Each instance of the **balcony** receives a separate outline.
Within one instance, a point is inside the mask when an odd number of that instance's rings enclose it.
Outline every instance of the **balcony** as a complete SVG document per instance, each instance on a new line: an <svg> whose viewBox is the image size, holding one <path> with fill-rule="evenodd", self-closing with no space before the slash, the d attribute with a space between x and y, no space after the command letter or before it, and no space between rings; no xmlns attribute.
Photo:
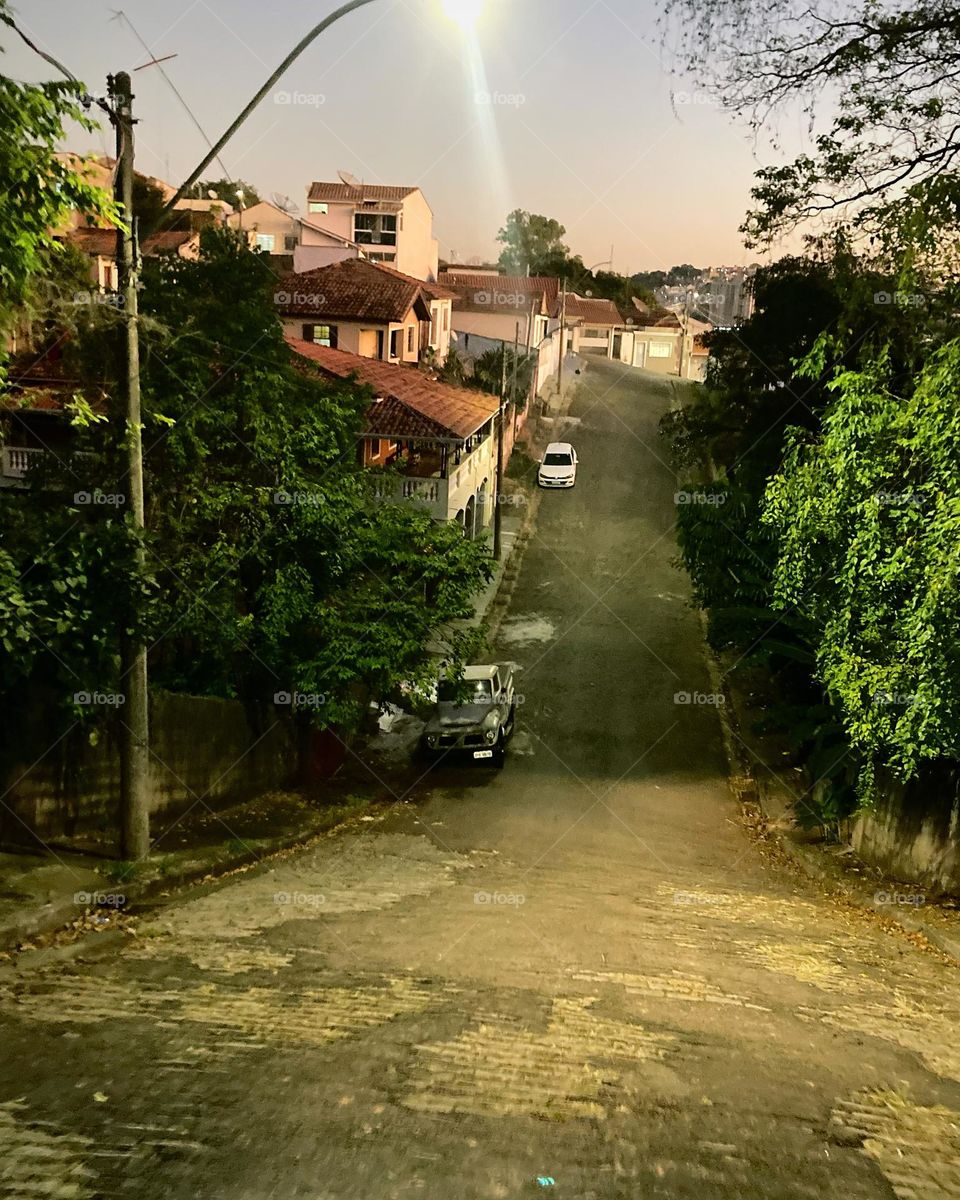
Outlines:
<svg viewBox="0 0 960 1200"><path fill-rule="evenodd" d="M439 456L427 449L417 457L398 460L402 473L381 474L372 470L374 495L379 502L408 502L424 509L437 520L452 520L486 484L484 495L492 495L495 485L495 440L489 436L457 465L449 464L446 476L441 473Z"/></svg>
<svg viewBox="0 0 960 1200"><path fill-rule="evenodd" d="M0 475L6 480L22 480L39 457L45 453L44 449L13 446L4 446L0 460Z"/></svg>

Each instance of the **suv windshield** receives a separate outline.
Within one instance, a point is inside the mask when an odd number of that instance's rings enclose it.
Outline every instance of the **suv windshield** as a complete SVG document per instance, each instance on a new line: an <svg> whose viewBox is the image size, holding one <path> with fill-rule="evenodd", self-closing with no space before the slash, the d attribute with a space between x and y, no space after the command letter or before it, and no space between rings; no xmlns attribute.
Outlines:
<svg viewBox="0 0 960 1200"><path fill-rule="evenodd" d="M451 681L444 681L439 684L438 695L440 702L458 705L490 705L493 701L492 682L488 680L478 680L457 682Z"/></svg>
<svg viewBox="0 0 960 1200"><path fill-rule="evenodd" d="M569 453L548 453L544 459L544 465L549 466L570 466L572 461Z"/></svg>

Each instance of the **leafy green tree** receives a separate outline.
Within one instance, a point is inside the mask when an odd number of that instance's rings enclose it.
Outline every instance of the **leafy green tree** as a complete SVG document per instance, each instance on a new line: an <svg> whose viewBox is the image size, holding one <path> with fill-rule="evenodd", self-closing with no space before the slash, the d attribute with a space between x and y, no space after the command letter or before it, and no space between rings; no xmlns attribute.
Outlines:
<svg viewBox="0 0 960 1200"><path fill-rule="evenodd" d="M210 191L232 209L236 209L239 203L238 192L243 192L243 204L245 208L249 208L261 202L261 197L257 189L251 184L241 179L233 180L222 178L221 179L201 181L193 186L190 193L208 199Z"/></svg>
<svg viewBox="0 0 960 1200"><path fill-rule="evenodd" d="M5 233L0 242L0 334L8 332L26 296L31 279L43 273L60 248L53 235L74 210L111 218L117 217L112 200L101 190L92 186L55 155L70 121L89 131L98 127L81 104L85 86L74 82L24 84L0 74L0 122L5 133L0 141L0 225ZM0 0L0 23L9 26L13 16L6 0ZM0 373L6 356L5 338L0 338Z"/></svg>
<svg viewBox="0 0 960 1200"><path fill-rule="evenodd" d="M812 129L812 147L788 162L760 169L753 192L754 206L743 227L753 244L764 244L809 219L872 228L885 222L886 209L907 190L920 199L929 191L953 197L935 213L946 229L957 230L956 203L960 188L955 164L960 145L957 115L960 104L960 10L949 0L910 0L903 4L874 0L857 0L849 6L758 6L746 0L670 0L688 67L719 95L725 105L743 115L757 133L765 130L776 115L801 107Z"/></svg>
<svg viewBox="0 0 960 1200"><path fill-rule="evenodd" d="M553 219L518 209L508 215L505 225L498 234L497 240L503 247L498 264L507 274L536 276L561 274L568 255L568 248L562 240L566 230L560 223Z"/></svg>
<svg viewBox="0 0 960 1200"><path fill-rule="evenodd" d="M836 399L823 421L822 435L815 440L793 432L785 465L769 484L764 521L777 535L780 550L775 573L775 601L781 609L803 602L817 629L816 657L819 676L840 711L851 743L861 756L860 796L865 801L872 799L878 767L891 767L903 780L915 776L922 762L960 755L960 651L955 634L960 623L960 595L957 588L960 511L956 482L960 479L960 341L951 340L925 361L906 388L888 354L880 354L862 369L840 372L831 384Z"/></svg>

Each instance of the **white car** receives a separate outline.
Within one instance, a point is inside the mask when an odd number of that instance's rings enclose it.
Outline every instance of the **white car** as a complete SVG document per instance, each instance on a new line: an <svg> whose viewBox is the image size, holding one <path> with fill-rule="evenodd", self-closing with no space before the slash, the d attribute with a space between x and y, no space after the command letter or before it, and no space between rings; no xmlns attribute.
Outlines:
<svg viewBox="0 0 960 1200"><path fill-rule="evenodd" d="M578 460L574 447L569 443L559 443L548 444L538 471L538 486L545 488L571 488L575 486Z"/></svg>

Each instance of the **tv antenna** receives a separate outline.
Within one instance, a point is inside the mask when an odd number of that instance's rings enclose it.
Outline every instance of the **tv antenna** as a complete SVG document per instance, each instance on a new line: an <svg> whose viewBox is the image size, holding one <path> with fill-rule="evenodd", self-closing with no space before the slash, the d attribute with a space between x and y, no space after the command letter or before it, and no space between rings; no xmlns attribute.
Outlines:
<svg viewBox="0 0 960 1200"><path fill-rule="evenodd" d="M285 194L274 191L271 195L271 202L279 209L285 213L292 215L299 211L297 203L289 196Z"/></svg>

